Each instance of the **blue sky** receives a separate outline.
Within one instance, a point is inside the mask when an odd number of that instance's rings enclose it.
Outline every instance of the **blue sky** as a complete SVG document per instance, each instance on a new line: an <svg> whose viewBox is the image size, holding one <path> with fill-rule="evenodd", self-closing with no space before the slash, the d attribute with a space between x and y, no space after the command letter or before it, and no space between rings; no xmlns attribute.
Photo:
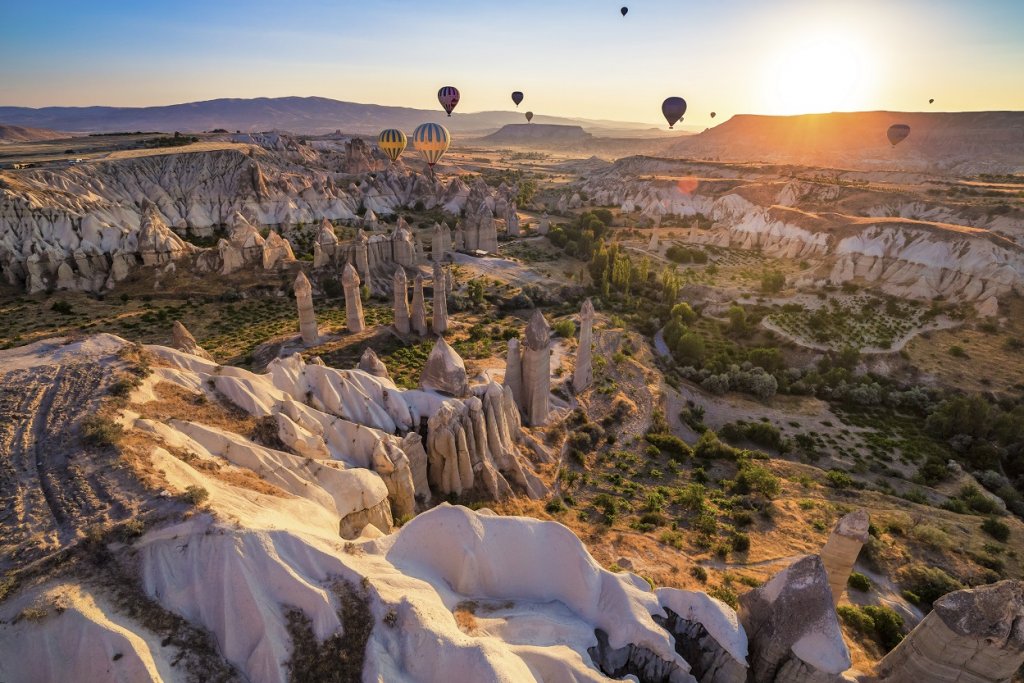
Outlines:
<svg viewBox="0 0 1024 683"><path fill-rule="evenodd" d="M623 19L619 1L585 0L448 1L404 0L353 2L323 0L168 2L15 2L0 0L0 105L102 105L143 106L227 97L314 95L353 101L435 108L437 87L452 83L463 92L459 112L514 108L508 94L516 88L527 93L521 108L545 114L658 122L663 97L679 94L689 101L688 125L707 125L711 110L723 118L736 113L787 113L857 109L940 110L1024 109L1024 0L789 0L637 1Z"/></svg>

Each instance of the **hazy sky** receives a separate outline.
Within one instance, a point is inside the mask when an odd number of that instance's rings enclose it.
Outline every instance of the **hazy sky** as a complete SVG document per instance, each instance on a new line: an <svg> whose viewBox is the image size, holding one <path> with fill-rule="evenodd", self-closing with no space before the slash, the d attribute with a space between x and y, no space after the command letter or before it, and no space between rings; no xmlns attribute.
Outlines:
<svg viewBox="0 0 1024 683"><path fill-rule="evenodd" d="M543 114L659 122L661 100L678 94L688 100L687 125L707 126L711 110L722 120L733 114L878 109L944 111L1024 108L1024 0L706 0L652 0L628 2L628 16L620 17L618 0L523 0L431 2L427 0L291 0L287 2L215 0L177 2L0 0L0 105L156 105L226 97L313 95L352 101L435 108L437 88L451 83L463 93L458 112L514 108L509 93L516 88L527 93L521 109Z"/></svg>

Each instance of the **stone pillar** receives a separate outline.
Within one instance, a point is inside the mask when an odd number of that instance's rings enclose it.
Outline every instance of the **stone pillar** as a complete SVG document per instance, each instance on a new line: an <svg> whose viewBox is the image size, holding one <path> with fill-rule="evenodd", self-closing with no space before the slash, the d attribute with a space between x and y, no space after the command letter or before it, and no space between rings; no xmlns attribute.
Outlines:
<svg viewBox="0 0 1024 683"><path fill-rule="evenodd" d="M658 251L659 247L659 241L657 233L655 230L652 230L652 235L648 246L648 250L654 252Z"/></svg>
<svg viewBox="0 0 1024 683"><path fill-rule="evenodd" d="M542 216L539 222L537 230L538 234L543 236L548 234L550 229L550 219L546 211Z"/></svg>
<svg viewBox="0 0 1024 683"><path fill-rule="evenodd" d="M419 336L425 336L428 331L425 312L425 303L423 291L423 278L421 274L417 274L414 283L414 289L412 305L412 328Z"/></svg>
<svg viewBox="0 0 1024 683"><path fill-rule="evenodd" d="M580 334L573 379L574 390L578 393L589 387L592 382L592 331L595 312L591 301L588 297L582 306L580 316Z"/></svg>
<svg viewBox="0 0 1024 683"><path fill-rule="evenodd" d="M550 351L549 346L550 328L541 311L536 309L526 329L525 344L523 355L523 385L522 389L526 406L526 418L531 426L540 426L546 422L549 410L550 380Z"/></svg>
<svg viewBox="0 0 1024 683"><path fill-rule="evenodd" d="M432 311L432 330L435 335L443 335L448 329L448 316L447 311L445 274L440 262L435 259L433 269L433 288Z"/></svg>
<svg viewBox="0 0 1024 683"><path fill-rule="evenodd" d="M299 271L293 286L297 303L300 333L304 344L308 346L316 343L318 338L318 329L312 301L312 289L311 284L303 272Z"/></svg>
<svg viewBox="0 0 1024 683"><path fill-rule="evenodd" d="M365 330L365 325L362 307L359 275L350 262L344 267L342 278L345 299L347 327L352 332L357 333Z"/></svg>
<svg viewBox="0 0 1024 683"><path fill-rule="evenodd" d="M465 233L464 228L461 222L457 222L454 235L454 249L457 251L461 251L465 249Z"/></svg>
<svg viewBox="0 0 1024 683"><path fill-rule="evenodd" d="M358 273L362 279L367 288L372 291L372 286L368 261L368 239L364 233L360 229L355 244L355 263Z"/></svg>
<svg viewBox="0 0 1024 683"><path fill-rule="evenodd" d="M934 603L933 609L902 642L882 659L877 668L879 682L885 683L1003 683L1010 680L1024 663L1024 581L1006 580L997 583L949 593Z"/></svg>
<svg viewBox="0 0 1024 683"><path fill-rule="evenodd" d="M435 223L432 234L431 251L431 260L436 263L442 262L445 257L445 245L443 229L440 224Z"/></svg>
<svg viewBox="0 0 1024 683"><path fill-rule="evenodd" d="M400 334L407 335L410 331L410 315L407 286L407 277L403 267L398 267L395 272L393 278L394 310L394 324L396 329Z"/></svg>
<svg viewBox="0 0 1024 683"><path fill-rule="evenodd" d="M846 588L847 582L862 546L868 539L869 518L866 510L860 509L840 519L820 553L829 581L833 597L833 604L838 605L841 596Z"/></svg>
<svg viewBox="0 0 1024 683"><path fill-rule="evenodd" d="M521 235L520 224L518 216L516 203L513 200L510 204L507 214L507 235L517 237Z"/></svg>
<svg viewBox="0 0 1024 683"><path fill-rule="evenodd" d="M522 355L519 338L513 338L508 340L508 349L506 361L506 369L503 384L509 388L516 406L525 414L526 410L523 393L522 360Z"/></svg>

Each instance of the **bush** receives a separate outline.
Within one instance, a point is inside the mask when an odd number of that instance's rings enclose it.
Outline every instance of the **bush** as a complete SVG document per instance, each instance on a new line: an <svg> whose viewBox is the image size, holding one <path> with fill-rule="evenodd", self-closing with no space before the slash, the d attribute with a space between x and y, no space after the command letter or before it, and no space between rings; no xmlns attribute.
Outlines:
<svg viewBox="0 0 1024 683"><path fill-rule="evenodd" d="M696 457L708 459L716 459L721 458L734 460L738 458L740 451L720 441L716 433L710 430L706 430L701 436L694 448L693 453Z"/></svg>
<svg viewBox="0 0 1024 683"><path fill-rule="evenodd" d="M189 485L181 496L184 501L196 506L200 505L209 498L209 492L203 487L196 485Z"/></svg>
<svg viewBox="0 0 1024 683"><path fill-rule="evenodd" d="M869 578L862 574L857 572L852 572L847 581L849 588L863 592L867 592L871 590L872 584Z"/></svg>
<svg viewBox="0 0 1024 683"><path fill-rule="evenodd" d="M770 499L778 495L781 490L781 484L779 478L773 474L765 467L745 459L741 464L735 482L734 489L741 494L758 493Z"/></svg>
<svg viewBox="0 0 1024 683"><path fill-rule="evenodd" d="M869 605L862 608L863 612L873 620L875 636L880 644L887 653L900 643L903 638L902 628L904 623L902 617L890 607L881 605Z"/></svg>
<svg viewBox="0 0 1024 683"><path fill-rule="evenodd" d="M994 517L989 517L984 520L981 526L982 530L998 541L1005 543L1009 539L1010 533L1010 529L1008 525Z"/></svg>
<svg viewBox="0 0 1024 683"><path fill-rule="evenodd" d="M69 315L73 313L73 309L70 303L66 301L60 300L62 301L57 301L52 304L51 309L53 311L59 313L63 315Z"/></svg>
<svg viewBox="0 0 1024 683"><path fill-rule="evenodd" d="M122 425L108 418L102 417L94 414L86 417L82 423L82 439L88 445L103 447L116 445L120 441L124 434Z"/></svg>
<svg viewBox="0 0 1024 683"><path fill-rule="evenodd" d="M750 539L748 535L744 533L735 533L731 539L731 545L734 552L747 552L750 547Z"/></svg>
<svg viewBox="0 0 1024 683"><path fill-rule="evenodd" d="M706 583L708 579L708 573L702 566L696 565L691 568L690 573L695 579L701 583Z"/></svg>
<svg viewBox="0 0 1024 683"><path fill-rule="evenodd" d="M671 434L653 433L649 433L645 435L645 439L660 450L669 454L675 459L679 460L690 456L692 452L689 446L679 438Z"/></svg>
<svg viewBox="0 0 1024 683"><path fill-rule="evenodd" d="M576 325L571 319L564 319L556 322L552 325L552 329L557 336L568 339L573 338L576 331Z"/></svg>
<svg viewBox="0 0 1024 683"><path fill-rule="evenodd" d="M902 588L913 593L919 599L919 604L930 607L932 603L948 593L964 588L962 583L938 567L932 567L917 562L903 568L899 573L899 581Z"/></svg>
<svg viewBox="0 0 1024 683"><path fill-rule="evenodd" d="M832 469L828 471L826 475L827 484L834 488L841 489L846 489L854 486L854 481L849 474L841 470Z"/></svg>

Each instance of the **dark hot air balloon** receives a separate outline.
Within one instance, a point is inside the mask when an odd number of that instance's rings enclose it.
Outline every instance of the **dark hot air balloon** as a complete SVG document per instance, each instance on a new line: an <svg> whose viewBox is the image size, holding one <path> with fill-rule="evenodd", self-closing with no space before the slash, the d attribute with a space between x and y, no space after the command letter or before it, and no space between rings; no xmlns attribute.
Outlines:
<svg viewBox="0 0 1024 683"><path fill-rule="evenodd" d="M531 122L534 115L532 111L529 111L525 113L526 120L527 118L528 123Z"/></svg>
<svg viewBox="0 0 1024 683"><path fill-rule="evenodd" d="M710 116L713 120L716 116L716 112L711 112L710 115Z"/></svg>
<svg viewBox="0 0 1024 683"><path fill-rule="evenodd" d="M929 99L929 104L935 103L934 102L934 98L930 98L932 99Z"/></svg>
<svg viewBox="0 0 1024 683"><path fill-rule="evenodd" d="M684 99L680 97L670 97L665 99L662 105L662 112L669 124L669 128L672 129L674 124L682 118L686 111L687 105Z"/></svg>
<svg viewBox="0 0 1024 683"><path fill-rule="evenodd" d="M623 17L625 17L628 12L628 7L623 6L622 8L621 6L620 12Z"/></svg>
<svg viewBox="0 0 1024 683"><path fill-rule="evenodd" d="M513 101L517 107L523 101L524 97L523 93L519 91L515 91L510 95Z"/></svg>
<svg viewBox="0 0 1024 683"><path fill-rule="evenodd" d="M887 137L889 141L894 147L908 137L910 133L910 129L909 125L903 124L892 124L887 131Z"/></svg>
<svg viewBox="0 0 1024 683"><path fill-rule="evenodd" d="M450 118L452 110L458 105L460 97L459 91L454 86L443 86L438 92L438 100Z"/></svg>

